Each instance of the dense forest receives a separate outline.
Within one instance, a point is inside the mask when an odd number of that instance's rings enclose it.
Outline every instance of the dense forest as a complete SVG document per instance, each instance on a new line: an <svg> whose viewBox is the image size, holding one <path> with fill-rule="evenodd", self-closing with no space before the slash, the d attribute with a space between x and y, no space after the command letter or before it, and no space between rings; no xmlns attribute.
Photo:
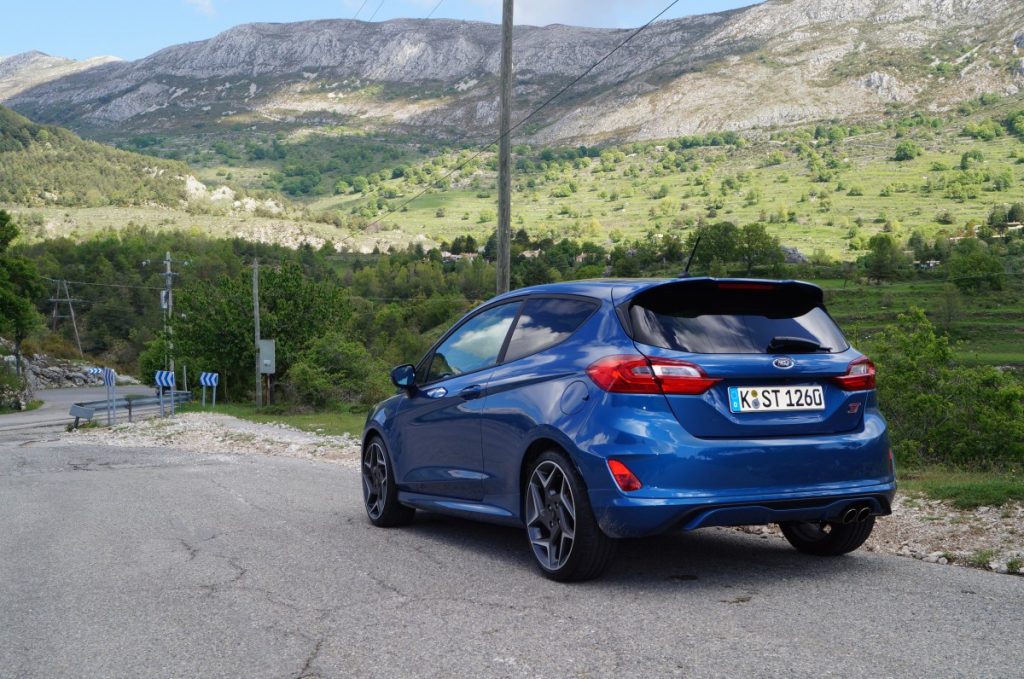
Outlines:
<svg viewBox="0 0 1024 679"><path fill-rule="evenodd" d="M36 124L7 108L0 106L0 203L13 203L26 206L50 205L95 207L141 205L151 203L175 207L185 199L184 176L190 172L184 164L123 151L91 141L87 141L60 127Z"/></svg>

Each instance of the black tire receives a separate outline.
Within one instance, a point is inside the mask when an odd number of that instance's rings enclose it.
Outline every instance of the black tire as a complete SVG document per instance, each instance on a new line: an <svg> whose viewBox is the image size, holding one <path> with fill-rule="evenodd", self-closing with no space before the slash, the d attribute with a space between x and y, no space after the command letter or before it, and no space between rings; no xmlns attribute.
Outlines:
<svg viewBox="0 0 1024 679"><path fill-rule="evenodd" d="M397 498L397 491L389 455L383 440L378 436L371 436L364 447L361 464L361 471L364 505L369 520L377 527L390 527L406 525L412 522L416 510L401 504Z"/></svg>
<svg viewBox="0 0 1024 679"><path fill-rule="evenodd" d="M871 534L876 518L872 516L863 521L845 524L827 523L786 522L779 524L782 532L791 545L800 552L820 556L837 556L851 552L860 547Z"/></svg>
<svg viewBox="0 0 1024 679"><path fill-rule="evenodd" d="M615 541L602 532L595 519L585 485L572 463L561 450L548 450L531 462L523 481L523 512L529 544L537 565L544 576L559 582L584 581L597 577L604 571L614 552Z"/></svg>

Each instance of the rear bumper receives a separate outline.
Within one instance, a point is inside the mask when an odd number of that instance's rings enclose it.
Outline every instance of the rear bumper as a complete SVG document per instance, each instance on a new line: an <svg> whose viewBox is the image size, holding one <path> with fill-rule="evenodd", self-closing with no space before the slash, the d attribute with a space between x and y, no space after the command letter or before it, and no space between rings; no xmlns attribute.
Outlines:
<svg viewBox="0 0 1024 679"><path fill-rule="evenodd" d="M692 530L700 527L775 523L785 521L831 521L853 503L866 504L873 515L889 515L896 488L885 421L875 409L868 409L858 429L836 434L735 439L702 439L691 436L681 427L673 414L652 399L644 411L621 409L610 411L611 417L590 419L592 433L579 439L584 443L577 450L577 460L588 487L592 507L601 528L612 537L636 537L676 530ZM643 488L626 494L614 484L606 462L612 458L622 461L643 483Z"/></svg>
<svg viewBox="0 0 1024 679"><path fill-rule="evenodd" d="M835 520L851 505L867 505L875 516L890 514L896 487L895 481L851 488L846 493L836 488L815 492L768 495L685 499L673 498L633 498L614 490L591 492L590 496L598 523L606 534L615 538L639 537L678 530L685 531L714 526L756 525L793 521L817 522Z"/></svg>

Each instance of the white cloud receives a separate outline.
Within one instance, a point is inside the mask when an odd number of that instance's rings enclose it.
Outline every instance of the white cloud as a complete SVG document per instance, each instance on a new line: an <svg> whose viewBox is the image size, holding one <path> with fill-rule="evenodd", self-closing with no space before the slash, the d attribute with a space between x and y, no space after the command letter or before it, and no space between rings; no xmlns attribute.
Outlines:
<svg viewBox="0 0 1024 679"><path fill-rule="evenodd" d="M213 4L213 0L182 0L188 5L192 6L201 13L207 16L211 17L216 14L216 10Z"/></svg>

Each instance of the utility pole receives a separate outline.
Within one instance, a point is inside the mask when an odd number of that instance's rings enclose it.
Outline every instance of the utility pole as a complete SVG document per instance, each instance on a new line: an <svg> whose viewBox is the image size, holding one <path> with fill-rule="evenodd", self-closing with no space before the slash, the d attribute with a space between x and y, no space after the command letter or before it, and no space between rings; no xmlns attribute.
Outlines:
<svg viewBox="0 0 1024 679"><path fill-rule="evenodd" d="M56 331L58 319L63 318L70 318L72 321L76 342L80 357L84 358L74 308L76 302L82 303L84 300L75 299L71 298L67 281L59 279L56 283L56 295L48 300L54 304L52 316L52 330ZM67 303L69 310L69 315L65 316L59 314L58 312L60 303ZM61 291L63 287L63 297Z"/></svg>
<svg viewBox="0 0 1024 679"><path fill-rule="evenodd" d="M57 328L58 316L58 307L57 298L60 294L61 281L54 281L55 285L55 291L54 296L50 300L53 304L51 327L51 332L55 333Z"/></svg>
<svg viewBox="0 0 1024 679"><path fill-rule="evenodd" d="M510 286L511 198L511 141L510 137L512 84L512 52L513 0L503 0L502 29L502 43L500 73L501 82L500 91L500 125L498 179L498 219L497 242L497 294L509 292Z"/></svg>
<svg viewBox="0 0 1024 679"><path fill-rule="evenodd" d="M173 375L175 371L173 348L174 350L173 337L173 305L172 284L174 275L171 268L172 262L171 256L169 250L165 254L165 271L164 276L165 280L163 304L165 335L167 338L167 368Z"/></svg>
<svg viewBox="0 0 1024 679"><path fill-rule="evenodd" d="M253 265L253 276L252 281L253 303L256 358L256 404L257 408L262 407L262 376L260 370L260 360L259 349L261 336L260 327L259 288L259 271L258 258L254 258Z"/></svg>

